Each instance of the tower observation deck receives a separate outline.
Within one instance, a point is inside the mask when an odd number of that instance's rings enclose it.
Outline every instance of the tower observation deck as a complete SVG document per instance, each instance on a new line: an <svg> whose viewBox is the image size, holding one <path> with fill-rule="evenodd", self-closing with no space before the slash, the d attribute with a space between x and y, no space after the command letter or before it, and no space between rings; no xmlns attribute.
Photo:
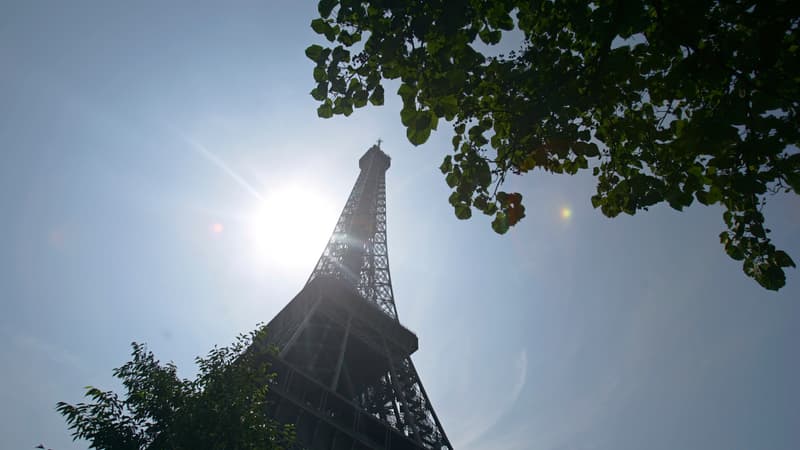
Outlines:
<svg viewBox="0 0 800 450"><path fill-rule="evenodd" d="M393 295L387 250L385 178L391 159L375 144L359 160L360 173L324 250L305 286L267 325L267 341L279 351L270 361L277 376L270 392L272 402L269 413L280 422L294 424L299 445L311 449L453 449L424 389L410 356L418 347L418 337L400 323Z"/></svg>

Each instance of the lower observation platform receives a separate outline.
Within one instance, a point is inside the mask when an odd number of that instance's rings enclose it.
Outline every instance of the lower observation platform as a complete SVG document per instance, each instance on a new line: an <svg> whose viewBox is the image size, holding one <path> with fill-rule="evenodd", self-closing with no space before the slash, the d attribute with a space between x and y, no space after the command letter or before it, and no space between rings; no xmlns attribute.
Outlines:
<svg viewBox="0 0 800 450"><path fill-rule="evenodd" d="M374 304L366 300L345 282L334 278L318 277L309 282L304 288L267 326L266 342L276 347L278 354L270 358L276 380L270 391L271 404L269 413L279 422L294 424L300 445L310 449L422 449L421 441L407 434L396 418L404 416L393 399L397 394L385 395L384 390L401 391L395 371L418 347L418 337ZM393 408L394 414L381 413Z"/></svg>

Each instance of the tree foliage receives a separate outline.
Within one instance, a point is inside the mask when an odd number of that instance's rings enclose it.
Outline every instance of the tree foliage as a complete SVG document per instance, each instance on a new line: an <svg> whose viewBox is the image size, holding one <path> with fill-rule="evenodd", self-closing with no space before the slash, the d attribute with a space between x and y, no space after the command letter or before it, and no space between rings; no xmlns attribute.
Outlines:
<svg viewBox="0 0 800 450"><path fill-rule="evenodd" d="M232 346L212 349L205 358L195 358L199 368L198 376L192 380L179 378L174 363L161 364L143 344L133 343L132 359L112 372L120 380L125 389L124 399L112 391L105 391L89 386L84 395L93 401L74 405L63 402L57 403L57 410L65 417L74 439L87 439L93 449L124 450L157 449L287 449L293 440L293 428L280 425L268 417L265 410L268 388L273 379L265 358L270 350L258 338L264 328L249 335L240 335Z"/></svg>
<svg viewBox="0 0 800 450"><path fill-rule="evenodd" d="M329 46L310 45L305 54L315 62L313 98L319 101L318 116L350 115L354 108L384 103L384 80L400 80L398 94L402 99L401 120L413 145L425 143L441 118L453 125L452 153L446 156L440 168L453 192L449 199L459 219L471 218L473 208L493 217L492 228L501 235L525 216L521 194L499 191L507 176L538 170L571 174L590 169L597 180L597 191L590 201L608 217L633 213L664 201L677 211L694 203L723 206L726 229L719 238L730 258L743 261L744 272L768 289L778 290L786 282L783 268L796 266L790 257L771 243L762 212L766 196L778 192L797 192L800 187L800 155L798 151L798 87L800 83L800 3L789 1L732 1L686 0L585 2L525 0L320 0L319 15L310 26L330 42ZM492 46L517 37L521 42L519 49L498 55Z"/></svg>

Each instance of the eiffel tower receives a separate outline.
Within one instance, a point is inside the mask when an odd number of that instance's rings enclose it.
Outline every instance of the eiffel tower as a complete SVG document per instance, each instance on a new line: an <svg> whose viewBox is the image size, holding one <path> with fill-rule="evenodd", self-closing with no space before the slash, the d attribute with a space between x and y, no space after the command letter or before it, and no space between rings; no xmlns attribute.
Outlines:
<svg viewBox="0 0 800 450"><path fill-rule="evenodd" d="M387 250L386 221L385 172L390 166L390 157L380 150L380 140L359 159L360 172L328 243L305 286L267 325L267 341L278 350L271 362L277 378L270 389L271 403L269 413L280 422L294 424L298 443L308 449L453 449L425 391L410 356L418 347L418 337L400 323L393 295Z"/></svg>

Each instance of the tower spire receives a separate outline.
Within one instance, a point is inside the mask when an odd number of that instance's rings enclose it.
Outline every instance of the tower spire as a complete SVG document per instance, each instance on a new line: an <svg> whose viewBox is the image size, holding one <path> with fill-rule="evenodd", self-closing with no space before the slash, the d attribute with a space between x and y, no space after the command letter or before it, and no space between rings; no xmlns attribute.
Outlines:
<svg viewBox="0 0 800 450"><path fill-rule="evenodd" d="M363 297L379 306L386 313L397 320L397 314L391 282L388 258L386 226L386 199L385 174L390 166L391 158L381 150L379 138L378 144L371 147L359 160L360 173L353 187L332 234L308 282L320 276L328 276L345 280L354 285Z"/></svg>

